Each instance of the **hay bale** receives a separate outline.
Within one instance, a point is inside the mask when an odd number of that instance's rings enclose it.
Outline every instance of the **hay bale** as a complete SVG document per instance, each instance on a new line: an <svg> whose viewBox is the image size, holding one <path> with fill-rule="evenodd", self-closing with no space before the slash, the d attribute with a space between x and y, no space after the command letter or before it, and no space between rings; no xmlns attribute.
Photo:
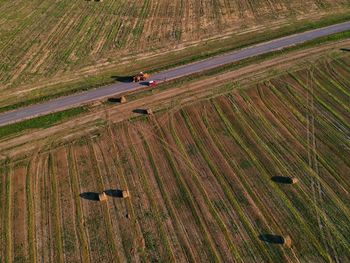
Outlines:
<svg viewBox="0 0 350 263"><path fill-rule="evenodd" d="M283 238L283 245L289 248L291 247L292 243L291 237L288 235L281 238Z"/></svg>
<svg viewBox="0 0 350 263"><path fill-rule="evenodd" d="M107 194L106 196L105 192L103 192L98 195L99 199L99 201L106 201L107 199Z"/></svg>
<svg viewBox="0 0 350 263"><path fill-rule="evenodd" d="M121 96L119 101L121 102L119 103L125 103L127 101L125 96Z"/></svg>
<svg viewBox="0 0 350 263"><path fill-rule="evenodd" d="M128 190L123 190L122 193L122 198L126 198L130 197L130 194Z"/></svg>
<svg viewBox="0 0 350 263"><path fill-rule="evenodd" d="M299 179L295 177L292 177L291 180L291 184L295 184L299 182Z"/></svg>
<svg viewBox="0 0 350 263"><path fill-rule="evenodd" d="M284 184L295 184L299 182L298 178L294 177L279 176L275 176L271 178L274 182Z"/></svg>
<svg viewBox="0 0 350 263"><path fill-rule="evenodd" d="M149 115L152 115L153 113L151 109L146 109L146 113Z"/></svg>

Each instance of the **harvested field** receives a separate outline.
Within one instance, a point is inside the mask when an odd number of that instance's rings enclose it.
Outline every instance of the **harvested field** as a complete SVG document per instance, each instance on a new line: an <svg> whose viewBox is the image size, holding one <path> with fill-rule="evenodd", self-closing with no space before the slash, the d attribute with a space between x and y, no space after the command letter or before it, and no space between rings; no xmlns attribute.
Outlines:
<svg viewBox="0 0 350 263"><path fill-rule="evenodd" d="M46 262L56 261L77 262L172 261L187 262L260 262L264 261L285 262L314 262L329 261L346 262L350 260L350 161L350 126L349 98L350 58L346 56L331 60L326 59L316 67L295 71L244 89L237 89L227 94L191 104L171 112L159 113L110 125L97 136L86 136L60 147L34 153L31 158L14 163L9 161L0 168L0 234L0 261L31 259L42 259ZM282 184L271 179L278 176L299 179L297 184ZM105 190L108 197L107 202L99 202L94 198ZM128 189L131 198L122 198L116 193ZM291 248L283 244L285 238L291 242Z"/></svg>
<svg viewBox="0 0 350 263"><path fill-rule="evenodd" d="M281 0L271 1L261 0L257 1L245 0L227 1L223 0L209 1L168 1L164 0L124 1L109 0L102 3L94 1L27 1L9 2L1 1L0 6L1 17L0 24L0 90L7 90L15 88L20 91L25 85L27 89L42 85L42 80L53 79L57 82L74 77L76 72L84 68L81 78L87 75L94 69L112 62L119 63L121 57L129 56L133 59L136 55L162 49L171 49L184 43L189 43L239 30L251 31L260 27L264 21L269 28L272 21L274 27L282 20L286 23L302 18L346 10L349 6L349 0L327 0L287 1Z"/></svg>

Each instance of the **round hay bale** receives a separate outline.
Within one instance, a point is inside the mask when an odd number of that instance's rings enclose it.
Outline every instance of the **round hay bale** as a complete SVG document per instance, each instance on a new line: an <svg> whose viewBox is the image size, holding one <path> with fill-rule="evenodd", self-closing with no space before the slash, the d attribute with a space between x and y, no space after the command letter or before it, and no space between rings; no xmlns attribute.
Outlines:
<svg viewBox="0 0 350 263"><path fill-rule="evenodd" d="M294 177L280 176L274 176L270 179L275 182L281 184L295 184L299 182L298 178Z"/></svg>
<svg viewBox="0 0 350 263"><path fill-rule="evenodd" d="M130 197L130 194L128 190L123 190L122 193L122 198L126 198Z"/></svg>
<svg viewBox="0 0 350 263"><path fill-rule="evenodd" d="M99 199L99 201L106 201L107 199L107 194L106 196L105 192L103 192L98 195Z"/></svg>
<svg viewBox="0 0 350 263"><path fill-rule="evenodd" d="M127 101L125 96L121 96L120 101L120 103L125 103Z"/></svg>
<svg viewBox="0 0 350 263"><path fill-rule="evenodd" d="M288 235L286 236L284 236L283 239L283 245L287 247L291 247L292 243L291 237Z"/></svg>
<svg viewBox="0 0 350 263"><path fill-rule="evenodd" d="M292 177L291 180L291 184L295 184L299 182L299 179L295 177Z"/></svg>
<svg viewBox="0 0 350 263"><path fill-rule="evenodd" d="M148 115L152 115L153 113L151 109L147 109L146 112Z"/></svg>

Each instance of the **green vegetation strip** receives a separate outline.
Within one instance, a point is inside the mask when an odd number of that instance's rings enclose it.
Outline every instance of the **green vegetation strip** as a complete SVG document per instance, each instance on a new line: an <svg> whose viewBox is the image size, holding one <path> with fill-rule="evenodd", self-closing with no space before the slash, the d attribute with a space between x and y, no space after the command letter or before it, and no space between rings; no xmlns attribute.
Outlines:
<svg viewBox="0 0 350 263"><path fill-rule="evenodd" d="M46 115L16 123L7 125L0 128L0 139L26 130L42 128L47 128L53 125L68 119L72 117L82 113L87 112L88 108L83 106L81 107L73 108L67 110Z"/></svg>

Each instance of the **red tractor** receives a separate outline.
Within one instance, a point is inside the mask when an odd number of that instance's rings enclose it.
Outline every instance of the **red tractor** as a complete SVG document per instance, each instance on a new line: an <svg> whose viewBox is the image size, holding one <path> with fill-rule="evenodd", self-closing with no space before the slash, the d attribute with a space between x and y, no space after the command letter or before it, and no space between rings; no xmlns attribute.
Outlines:
<svg viewBox="0 0 350 263"><path fill-rule="evenodd" d="M150 77L150 75L146 73L141 72L137 74L138 75L133 76L133 82L137 82L144 81Z"/></svg>

